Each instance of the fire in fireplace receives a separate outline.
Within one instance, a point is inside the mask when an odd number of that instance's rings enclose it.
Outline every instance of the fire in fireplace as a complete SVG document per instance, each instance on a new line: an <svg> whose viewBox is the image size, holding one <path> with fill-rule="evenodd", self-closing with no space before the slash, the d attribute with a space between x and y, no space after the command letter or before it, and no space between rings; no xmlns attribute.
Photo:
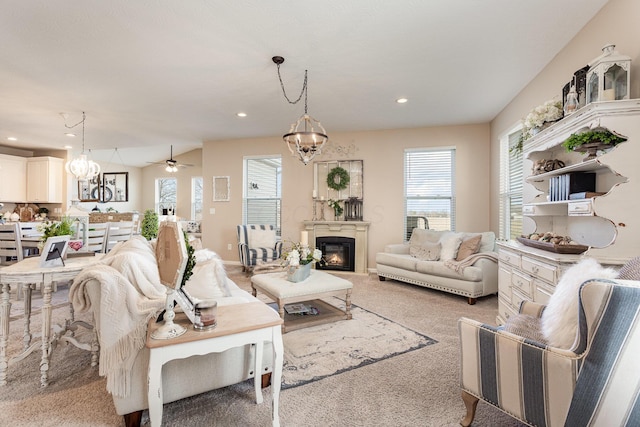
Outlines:
<svg viewBox="0 0 640 427"><path fill-rule="evenodd" d="M326 262L324 266L316 265L316 269L327 270L350 271L355 271L355 239L347 237L327 236L325 237L316 237L316 247L322 251L324 259Z"/></svg>

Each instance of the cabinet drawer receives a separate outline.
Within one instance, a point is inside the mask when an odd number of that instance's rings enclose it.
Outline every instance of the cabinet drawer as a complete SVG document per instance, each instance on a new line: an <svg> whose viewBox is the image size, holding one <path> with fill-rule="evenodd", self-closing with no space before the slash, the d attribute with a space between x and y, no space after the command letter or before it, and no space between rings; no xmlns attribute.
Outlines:
<svg viewBox="0 0 640 427"><path fill-rule="evenodd" d="M591 200L586 200L588 201L570 202L568 204L568 216L589 216L594 214L592 205Z"/></svg>
<svg viewBox="0 0 640 427"><path fill-rule="evenodd" d="M541 304L547 305L551 296L553 293L553 288L547 284L538 280L534 280L534 302Z"/></svg>
<svg viewBox="0 0 640 427"><path fill-rule="evenodd" d="M522 293L527 296L527 299L531 299L532 293L532 278L528 276L517 271L513 271L511 276L512 292L513 294L517 289ZM515 308L519 306L514 304Z"/></svg>
<svg viewBox="0 0 640 427"><path fill-rule="evenodd" d="M499 297L498 300L498 317L502 322L506 322L509 318L517 314L517 311L514 310L509 302L506 301Z"/></svg>
<svg viewBox="0 0 640 427"><path fill-rule="evenodd" d="M521 260L521 256L518 254L503 249L499 249L499 260L508 264L515 266L519 268L520 266Z"/></svg>
<svg viewBox="0 0 640 427"><path fill-rule="evenodd" d="M520 292L516 289L512 289L512 295L511 304L516 313L518 313L519 312L522 301L529 301L532 299L528 296L526 296Z"/></svg>
<svg viewBox="0 0 640 427"><path fill-rule="evenodd" d="M557 270L558 270L556 266L539 262L526 257L522 257L522 270L528 273L537 278L539 278L548 282L555 284L557 280Z"/></svg>
<svg viewBox="0 0 640 427"><path fill-rule="evenodd" d="M498 289L499 295L503 296L507 300L511 300L511 269L500 266L498 272Z"/></svg>

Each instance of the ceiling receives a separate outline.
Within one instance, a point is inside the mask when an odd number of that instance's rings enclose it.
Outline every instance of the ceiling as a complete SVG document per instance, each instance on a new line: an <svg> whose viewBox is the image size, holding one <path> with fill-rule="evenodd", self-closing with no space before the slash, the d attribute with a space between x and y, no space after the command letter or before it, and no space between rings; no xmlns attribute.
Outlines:
<svg viewBox="0 0 640 427"><path fill-rule="evenodd" d="M200 147L204 141L270 136L279 138L304 111L303 101L293 106L284 99L272 56L279 55L286 59L280 70L289 98L298 98L306 68L309 74L308 111L325 126L331 139L331 132L386 129L487 122L494 118L603 6L608 0L547 0L525 1L503 0L297 0L207 0L178 2L174 0L62 0L0 0L0 145L28 148L57 148L72 144L74 154L82 151L81 127L74 128L79 137L69 138L62 113L68 113L66 124L74 125L86 111L85 146L96 160L108 160L117 148L126 165L139 166L168 158L171 144L175 155ZM394 102L399 97L409 98L405 105ZM236 117L237 112L246 112L247 118Z"/></svg>

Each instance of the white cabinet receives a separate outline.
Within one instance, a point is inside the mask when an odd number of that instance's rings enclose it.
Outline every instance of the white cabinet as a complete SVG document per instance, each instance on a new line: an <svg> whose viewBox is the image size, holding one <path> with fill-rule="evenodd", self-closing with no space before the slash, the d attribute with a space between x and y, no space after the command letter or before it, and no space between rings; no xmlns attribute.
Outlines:
<svg viewBox="0 0 640 427"><path fill-rule="evenodd" d="M0 154L0 202L22 202L26 201L26 173L27 163L26 158L16 156L4 155Z"/></svg>
<svg viewBox="0 0 640 427"><path fill-rule="evenodd" d="M526 177L523 193L523 231L528 234L534 232L553 232L562 236L569 236L578 243L589 247L584 254L563 254L530 247L513 241L499 243L499 312L497 321L502 324L512 315L517 313L521 302L525 300L546 304L565 270L585 256L593 257L605 266L619 266L640 253L640 172L637 162L640 155L640 99L592 103L549 127L525 142L523 170L529 172L536 161L558 159L567 166L550 172ZM584 161L585 154L567 153L561 144L570 135L582 129L602 127L626 137L626 141L590 160ZM551 201L549 183L552 178L578 172L595 173L595 196L583 199Z"/></svg>
<svg viewBox="0 0 640 427"><path fill-rule="evenodd" d="M27 201L37 203L61 203L63 191L63 160L58 158L48 157L35 157L27 159Z"/></svg>

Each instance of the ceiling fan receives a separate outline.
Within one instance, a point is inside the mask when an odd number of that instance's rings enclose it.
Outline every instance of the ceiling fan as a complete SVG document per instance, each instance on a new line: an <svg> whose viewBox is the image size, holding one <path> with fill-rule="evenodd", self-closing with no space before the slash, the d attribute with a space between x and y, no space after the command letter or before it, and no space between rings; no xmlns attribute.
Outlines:
<svg viewBox="0 0 640 427"><path fill-rule="evenodd" d="M179 167L188 167L193 166L192 164L188 164L180 163L179 164L177 160L173 159L173 148L172 144L171 147L170 158L166 160L163 162L147 162L153 164L161 165L165 166L165 170L168 172L173 173L177 172Z"/></svg>

